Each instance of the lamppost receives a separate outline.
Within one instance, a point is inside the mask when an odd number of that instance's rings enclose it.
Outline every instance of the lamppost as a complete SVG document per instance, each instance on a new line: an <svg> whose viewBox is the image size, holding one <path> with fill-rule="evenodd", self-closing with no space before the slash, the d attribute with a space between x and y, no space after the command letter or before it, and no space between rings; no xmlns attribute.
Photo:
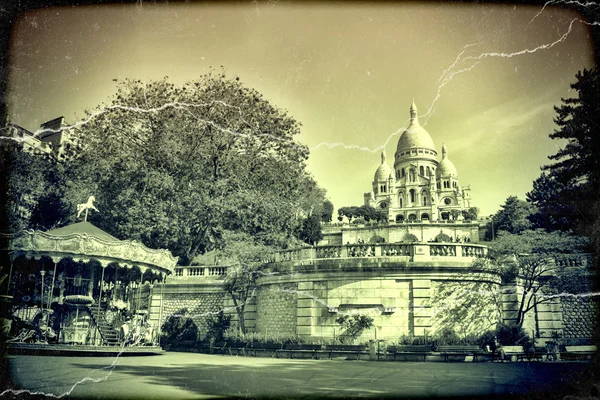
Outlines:
<svg viewBox="0 0 600 400"><path fill-rule="evenodd" d="M492 241L496 240L495 239L494 226L493 218L493 215L490 215L491 222L492 234Z"/></svg>

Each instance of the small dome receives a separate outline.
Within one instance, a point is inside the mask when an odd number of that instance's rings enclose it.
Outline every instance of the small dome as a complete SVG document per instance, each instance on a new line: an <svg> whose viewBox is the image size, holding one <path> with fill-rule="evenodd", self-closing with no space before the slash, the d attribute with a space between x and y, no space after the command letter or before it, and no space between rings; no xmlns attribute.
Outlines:
<svg viewBox="0 0 600 400"><path fill-rule="evenodd" d="M447 176L451 175L456 177L458 176L456 168L452 162L451 162L447 156L447 149L444 143L442 146L442 159L438 165L436 173L437 176Z"/></svg>
<svg viewBox="0 0 600 400"><path fill-rule="evenodd" d="M374 176L374 181L385 181L389 179L393 176L393 171L391 167L386 163L386 156L385 151L382 151L381 156L381 164L377 169Z"/></svg>
<svg viewBox="0 0 600 400"><path fill-rule="evenodd" d="M402 134L398 142L397 148L397 152L401 152L413 148L426 148L434 151L435 147L432 139L428 132L419 124L417 113L417 108L413 100L410 110L411 118L410 124Z"/></svg>

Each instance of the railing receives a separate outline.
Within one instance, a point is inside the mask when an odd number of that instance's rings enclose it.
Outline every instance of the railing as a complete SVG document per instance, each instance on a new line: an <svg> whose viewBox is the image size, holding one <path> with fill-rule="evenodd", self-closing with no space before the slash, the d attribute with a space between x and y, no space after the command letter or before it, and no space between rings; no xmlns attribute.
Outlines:
<svg viewBox="0 0 600 400"><path fill-rule="evenodd" d="M223 266L179 266L175 268L175 274L169 279L214 279L220 276L226 275L229 267Z"/></svg>
<svg viewBox="0 0 600 400"><path fill-rule="evenodd" d="M380 244L382 250L381 253L382 256L411 256L411 250L412 246L403 244Z"/></svg>
<svg viewBox="0 0 600 400"><path fill-rule="evenodd" d="M456 248L457 246L450 244L430 244L429 247L430 252L430 256L451 256L455 257L457 255Z"/></svg>
<svg viewBox="0 0 600 400"><path fill-rule="evenodd" d="M487 254L486 248L481 247L477 246L463 245L461 247L463 257L471 257L482 258L486 256Z"/></svg>

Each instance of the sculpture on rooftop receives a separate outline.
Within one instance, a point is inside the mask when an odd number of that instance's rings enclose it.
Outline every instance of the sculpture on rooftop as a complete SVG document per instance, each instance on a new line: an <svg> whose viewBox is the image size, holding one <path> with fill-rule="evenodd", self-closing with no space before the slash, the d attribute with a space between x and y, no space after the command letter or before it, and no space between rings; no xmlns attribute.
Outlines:
<svg viewBox="0 0 600 400"><path fill-rule="evenodd" d="M78 204L77 205L77 210L78 212L77 217L79 218L82 212L85 211L85 214L84 221L87 221L88 211L90 209L92 209L98 212L100 211L92 204L96 200L94 196L90 196L87 201L86 203Z"/></svg>

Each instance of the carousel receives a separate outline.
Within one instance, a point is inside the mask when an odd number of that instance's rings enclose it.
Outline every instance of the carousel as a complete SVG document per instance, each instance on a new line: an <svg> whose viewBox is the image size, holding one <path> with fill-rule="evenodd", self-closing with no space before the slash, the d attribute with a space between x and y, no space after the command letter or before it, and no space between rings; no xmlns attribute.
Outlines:
<svg viewBox="0 0 600 400"><path fill-rule="evenodd" d="M4 315L3 334L9 353L66 354L99 353L162 354L158 345L162 314L162 290L167 276L172 273L177 261L168 250L151 249L134 240L119 240L87 221L87 208L79 209L86 212L84 221L48 231L26 231L12 235L2 235L3 263L9 263L8 279L5 283L4 308L10 310L9 315ZM91 197L88 208L94 209Z"/></svg>

